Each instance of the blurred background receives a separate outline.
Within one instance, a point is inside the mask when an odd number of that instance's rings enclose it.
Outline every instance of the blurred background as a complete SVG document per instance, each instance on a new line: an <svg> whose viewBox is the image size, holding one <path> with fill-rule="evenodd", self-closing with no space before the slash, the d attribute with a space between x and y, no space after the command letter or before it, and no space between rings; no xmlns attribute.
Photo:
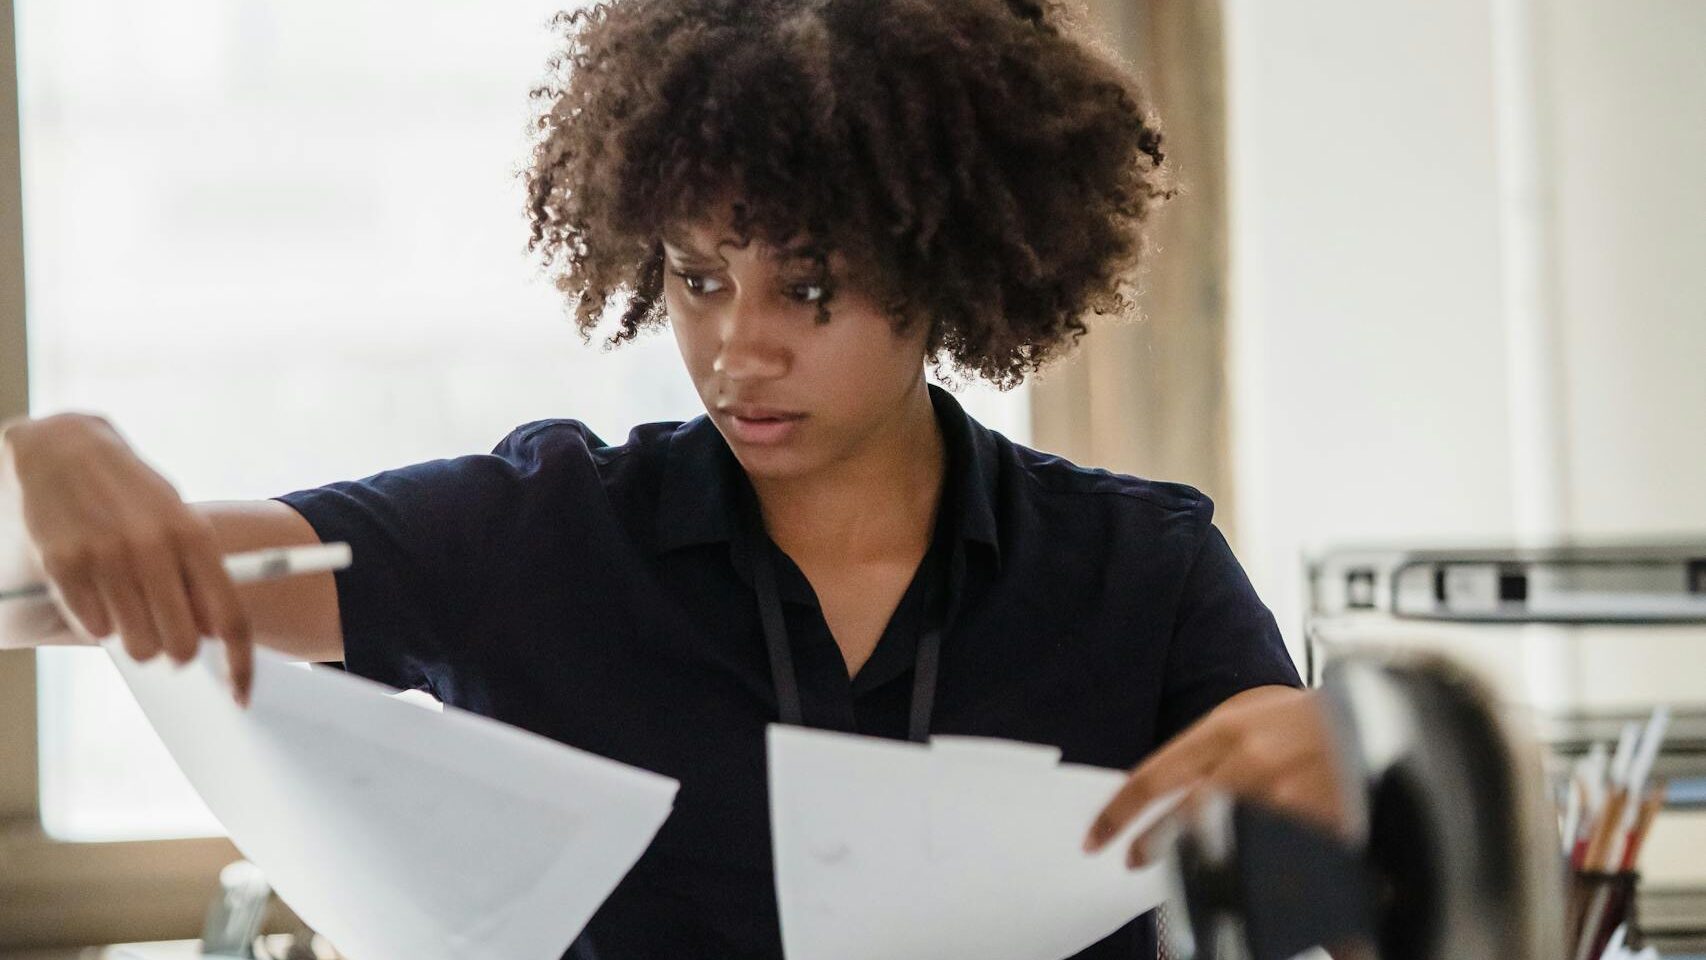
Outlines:
<svg viewBox="0 0 1706 960"><path fill-rule="evenodd" d="M1078 356L1017 391L965 390L973 414L1016 440L1090 464L1201 486L1302 665L1314 606L1308 560L1341 548L1706 542L1706 81L1706 5L1695 0L1095 0L1089 10L1104 42L1139 74L1166 130L1181 192L1156 223L1142 322L1097 326ZM258 498L428 458L487 450L516 423L574 416L615 441L635 422L693 417L699 408L667 333L612 352L580 343L556 294L525 257L520 181L531 86L555 42L545 23L561 1L197 0L0 0L0 415L77 409L103 412L191 499ZM235 857L98 650L0 654L0 950L194 935L219 866ZM1512 695L1553 708L1635 713L1656 702L1706 704L1705 629L1674 625L1581 637L1546 625L1522 627ZM1640 650L1620 673L1581 671L1583 643L1599 651Z"/></svg>

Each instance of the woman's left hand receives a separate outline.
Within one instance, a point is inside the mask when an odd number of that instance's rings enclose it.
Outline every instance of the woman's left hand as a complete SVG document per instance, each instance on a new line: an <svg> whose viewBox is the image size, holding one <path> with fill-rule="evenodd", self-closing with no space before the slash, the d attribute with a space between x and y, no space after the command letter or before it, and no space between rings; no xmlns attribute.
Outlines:
<svg viewBox="0 0 1706 960"><path fill-rule="evenodd" d="M1092 824L1084 845L1088 852L1099 850L1154 800L1178 790L1187 790L1184 804L1192 804L1208 791L1222 791L1290 815L1342 836L1349 831L1332 735L1319 693L1272 685L1248 690L1227 700L1142 762ZM1127 864L1134 867L1146 862L1145 835L1139 835L1128 850Z"/></svg>

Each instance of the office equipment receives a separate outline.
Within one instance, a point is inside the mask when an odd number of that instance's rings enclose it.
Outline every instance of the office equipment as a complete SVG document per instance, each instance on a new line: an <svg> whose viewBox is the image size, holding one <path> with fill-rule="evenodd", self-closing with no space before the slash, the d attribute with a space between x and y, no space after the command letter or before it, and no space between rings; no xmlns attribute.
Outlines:
<svg viewBox="0 0 1706 960"><path fill-rule="evenodd" d="M1639 862L1638 927L1629 930L1632 943L1644 934L1667 952L1706 953L1706 859L1706 812L1701 803L1706 773L1706 597L1706 542L1585 543L1533 549L1501 546L1363 547L1320 551L1308 559L1310 613L1304 629L1307 672L1317 678L1332 659L1372 648L1440 652L1469 664L1490 680L1504 708L1523 714L1551 753L1562 816L1579 828L1585 799L1565 788L1575 764L1602 750L1600 778L1610 777L1615 743L1629 737L1621 765L1647 764L1649 781L1666 783L1664 804L1652 820ZM1666 735L1649 759L1635 754L1639 730L1659 704L1669 706Z"/></svg>
<svg viewBox="0 0 1706 960"><path fill-rule="evenodd" d="M1177 895L1169 902L1168 953L1177 960L1285 960L1311 947L1362 943L1377 960L1456 960L1473 957L1506 960L1559 960L1565 941L1556 833L1546 801L1539 746L1501 714L1488 690L1460 667L1440 658L1390 657L1361 651L1327 664L1322 691L1331 705L1341 771L1358 841L1348 841L1242 802L1217 797L1173 825L1164 862Z"/></svg>
<svg viewBox="0 0 1706 960"><path fill-rule="evenodd" d="M223 867L219 877L219 895L210 907L203 931L201 952L204 957L234 960L254 960L253 944L263 925L272 895L272 888L261 871L251 863L240 860Z"/></svg>
<svg viewBox="0 0 1706 960"><path fill-rule="evenodd" d="M1618 954L1624 942L1638 937L1636 892L1640 876L1634 871L1643 845L1666 795L1662 784L1649 784L1649 775L1669 725L1670 709L1664 706L1656 708L1645 725L1625 724L1614 752L1608 754L1601 743L1576 762L1564 787L1567 792L1560 851L1572 870L1568 929L1574 957L1591 960L1603 953Z"/></svg>
<svg viewBox="0 0 1706 960"><path fill-rule="evenodd" d="M768 735L773 843L785 957L809 960L929 960L956 955L991 960L1057 960L1093 944L1160 902L1165 892L1158 867L1128 871L1120 842L1088 855L1080 844L1089 824L1127 777L1127 772L1060 763L1060 751L1051 747L972 738L935 737L926 745L773 724ZM1157 819L1178 800L1172 796L1151 806L1125 833L1128 837Z"/></svg>
<svg viewBox="0 0 1706 960"><path fill-rule="evenodd" d="M1549 547L1361 548L1326 550L1308 560L1313 616L1333 616L1360 611L1377 611L1401 618L1496 623L1693 623L1706 621L1706 543L1671 543Z"/></svg>
<svg viewBox="0 0 1706 960"><path fill-rule="evenodd" d="M163 742L238 847L298 915L351 957L407 957L411 960L556 960L650 842L672 806L677 782L451 707L438 714L395 699L380 685L333 670L303 668L264 648L256 649L254 696L248 709L238 708L225 692L224 647L210 642L182 669L160 658L137 664L115 640L104 645Z"/></svg>
<svg viewBox="0 0 1706 960"><path fill-rule="evenodd" d="M224 568L233 581L238 584L270 580L318 572L331 572L347 568L353 560L348 543L334 542L322 544L274 548L229 554L224 557ZM48 596L48 585L39 583L0 591L0 601L42 599Z"/></svg>

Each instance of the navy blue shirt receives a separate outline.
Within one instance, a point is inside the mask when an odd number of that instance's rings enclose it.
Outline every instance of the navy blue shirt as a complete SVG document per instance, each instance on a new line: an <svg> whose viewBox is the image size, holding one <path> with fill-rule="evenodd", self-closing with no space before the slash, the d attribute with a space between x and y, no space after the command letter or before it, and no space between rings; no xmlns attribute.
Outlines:
<svg viewBox="0 0 1706 960"><path fill-rule="evenodd" d="M609 446L576 420L548 420L519 427L490 454L435 461L280 497L307 518L323 541L349 541L357 562L336 576L347 670L395 687L425 689L443 701L681 781L675 809L649 849L568 951L573 960L781 956L768 824L764 730L779 716L751 573L752 549L772 550L805 720L809 725L896 738L906 737L916 648L932 578L955 599L955 616L943 629L932 733L990 736L1057 745L1066 761L1125 769L1231 695L1258 685L1299 683L1276 626L1214 524L1210 499L1190 487L1088 469L1013 443L969 418L950 393L930 387L950 457L934 542L867 664L851 680L807 579L773 543L751 541L741 518L749 480L710 420L640 425L622 445ZM1154 957L1154 925L1145 917L1077 956L1083 960Z"/></svg>

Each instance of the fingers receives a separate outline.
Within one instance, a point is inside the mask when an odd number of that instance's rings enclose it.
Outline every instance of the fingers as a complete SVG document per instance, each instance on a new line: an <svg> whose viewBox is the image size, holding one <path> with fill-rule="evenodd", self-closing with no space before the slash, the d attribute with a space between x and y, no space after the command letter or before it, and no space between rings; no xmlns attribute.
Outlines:
<svg viewBox="0 0 1706 960"><path fill-rule="evenodd" d="M84 626L97 636L120 633L125 651L140 663L163 651L180 665L196 658L202 636L216 637L225 642L233 697L240 706L248 706L254 669L251 626L209 530L191 527L165 547L145 545L122 551L130 559L103 565L102 571L87 578L69 578L58 581L68 606L75 604Z"/></svg>
<svg viewBox="0 0 1706 960"><path fill-rule="evenodd" d="M1297 772L1309 773L1315 751L1307 738L1286 735L1282 732L1257 731L1246 732L1209 767L1203 778L1206 787L1237 795L1258 798L1279 781Z"/></svg>
<svg viewBox="0 0 1706 960"><path fill-rule="evenodd" d="M140 663L163 651L181 666L197 657L202 637L217 637L225 643L234 698L241 705L248 705L254 668L251 627L209 523L180 505L173 519L129 523L123 533L85 539L70 546L42 553L41 564L65 618L95 639L120 634L126 652Z"/></svg>
<svg viewBox="0 0 1706 960"><path fill-rule="evenodd" d="M252 691L254 667L253 644L228 639L227 646L230 677L234 697L239 706L245 708L249 705Z"/></svg>
<svg viewBox="0 0 1706 960"><path fill-rule="evenodd" d="M102 599L118 629L127 652L140 663L164 650L180 665L196 657L202 636L214 636L225 642L233 697L240 706L248 706L254 672L251 627L209 528L194 517L163 541L137 535L128 553L130 559L102 580Z"/></svg>
<svg viewBox="0 0 1706 960"><path fill-rule="evenodd" d="M189 595L202 635L216 637L225 642L233 694L239 705L247 706L252 685L253 669L252 633L250 623L233 584L224 567L211 533L205 527L188 534L183 571L189 586Z"/></svg>
<svg viewBox="0 0 1706 960"><path fill-rule="evenodd" d="M1301 691L1276 689L1250 690L1222 705L1140 764L1094 821L1083 847L1093 853L1121 832L1146 807L1169 792L1189 789L1183 806L1188 809L1210 793L1226 793L1334 827L1344 816L1330 734L1316 697ZM1127 863L1135 866L1147 861L1148 835L1135 836L1126 852Z"/></svg>
<svg viewBox="0 0 1706 960"><path fill-rule="evenodd" d="M65 617L74 628L92 638L102 638L112 634L114 625L103 597L93 578L92 561L86 553L63 552L46 554L41 557L41 564Z"/></svg>
<svg viewBox="0 0 1706 960"><path fill-rule="evenodd" d="M233 695L239 706L245 708L249 706L253 684L254 662L252 644L247 642L227 641L228 659Z"/></svg>
<svg viewBox="0 0 1706 960"><path fill-rule="evenodd" d="M1333 830L1344 827L1340 772L1327 721L1317 697L1299 695L1264 711L1237 748L1226 755L1204 779L1208 786Z"/></svg>
<svg viewBox="0 0 1706 960"><path fill-rule="evenodd" d="M139 662L147 661L161 651L161 645L153 620L134 581L122 573L117 576L102 578L99 587L106 605L117 626L124 648L131 657Z"/></svg>
<svg viewBox="0 0 1706 960"><path fill-rule="evenodd" d="M252 686L253 668L253 649L251 627L228 575L217 558L199 552L190 561L189 573L192 585L192 597L197 605L198 617L208 635L219 637L226 645L228 667L233 695L239 705L247 707Z"/></svg>
<svg viewBox="0 0 1706 960"><path fill-rule="evenodd" d="M1265 796L1268 805L1275 809L1289 812L1347 841L1353 839L1355 831L1348 816L1341 784L1335 776L1313 776L1300 773L1279 779L1270 786Z"/></svg>
<svg viewBox="0 0 1706 960"><path fill-rule="evenodd" d="M1137 869L1147 865L1154 859L1156 839L1175 822L1195 820L1208 798L1217 792L1199 780L1196 785L1187 789L1168 813L1136 834L1127 848L1125 862L1128 869Z"/></svg>
<svg viewBox="0 0 1706 960"><path fill-rule="evenodd" d="M179 665L187 663L197 654L200 634L192 611L180 562L171 547L163 544L139 547L134 568L142 596L147 603L162 648Z"/></svg>
<svg viewBox="0 0 1706 960"><path fill-rule="evenodd" d="M1128 825L1133 818L1153 801L1166 794L1189 786L1207 772L1218 758L1231 731L1210 716L1204 722L1192 727L1163 747L1135 769L1132 775L1094 820L1084 842L1085 852L1096 852Z"/></svg>
<svg viewBox="0 0 1706 960"><path fill-rule="evenodd" d="M65 609L70 613L75 626L92 638L102 638L113 634L113 622L99 590L91 583L82 580L74 582L62 582L58 584L60 599Z"/></svg>
<svg viewBox="0 0 1706 960"><path fill-rule="evenodd" d="M233 684L240 703L246 698L252 667L249 625L223 566L211 527L182 501L174 485L138 457L110 425L98 418L63 414L8 427L0 450L14 474L25 531L40 560L60 618L76 632L100 639L118 633L129 656L144 662L163 650L181 665L196 657L202 636L217 635L230 646Z"/></svg>
<svg viewBox="0 0 1706 960"><path fill-rule="evenodd" d="M1270 784L1265 792L1272 806L1282 809L1300 810L1315 806L1319 801L1319 791L1307 776L1299 775L1281 777Z"/></svg>
<svg viewBox="0 0 1706 960"><path fill-rule="evenodd" d="M1269 794L1275 782L1286 777L1299 750L1284 738L1264 736L1262 731L1240 730L1223 731L1220 750L1213 754L1200 754L1199 772L1177 809L1188 815L1194 815L1211 794L1223 793L1261 801ZM1134 868L1145 865L1151 858L1151 829L1136 835L1127 849L1126 862L1128 867Z"/></svg>

